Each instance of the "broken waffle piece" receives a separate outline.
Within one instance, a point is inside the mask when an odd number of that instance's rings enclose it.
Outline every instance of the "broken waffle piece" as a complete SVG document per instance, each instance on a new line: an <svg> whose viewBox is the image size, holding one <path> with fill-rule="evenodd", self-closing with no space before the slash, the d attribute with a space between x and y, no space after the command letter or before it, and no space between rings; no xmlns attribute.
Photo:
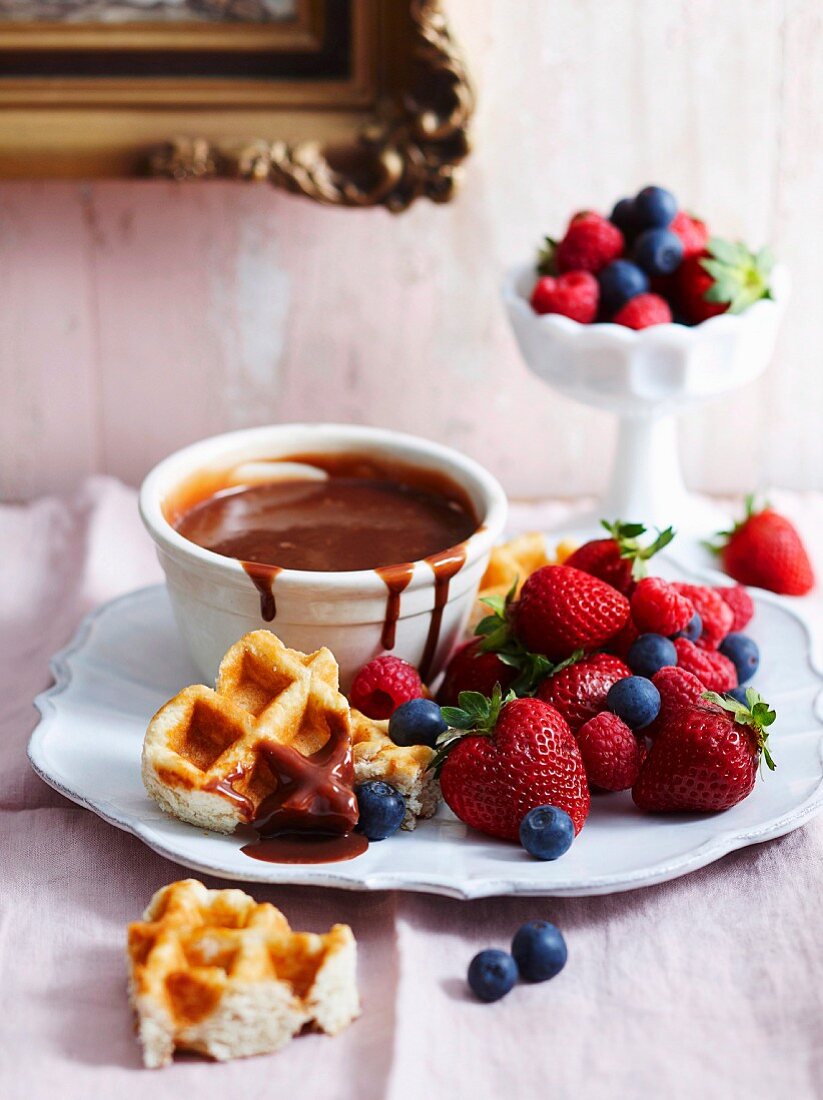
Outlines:
<svg viewBox="0 0 823 1100"><path fill-rule="evenodd" d="M306 1025L334 1036L360 1014L356 974L356 942L349 926L336 923L326 935L292 931L286 918L273 904L257 902L239 889L209 890L198 880L190 879L169 884L154 895L142 918L128 927L129 997L137 1018L137 1031L146 1067L154 1068L169 1064L175 1050L195 1051L220 1061L278 1050Z"/></svg>
<svg viewBox="0 0 823 1100"><path fill-rule="evenodd" d="M441 797L439 784L432 771L428 770L435 751L424 745L398 746L388 736L388 720L374 720L351 708L351 725L356 781L383 780L396 788L405 799L406 813L400 828L413 831L418 820L431 817L435 814Z"/></svg>

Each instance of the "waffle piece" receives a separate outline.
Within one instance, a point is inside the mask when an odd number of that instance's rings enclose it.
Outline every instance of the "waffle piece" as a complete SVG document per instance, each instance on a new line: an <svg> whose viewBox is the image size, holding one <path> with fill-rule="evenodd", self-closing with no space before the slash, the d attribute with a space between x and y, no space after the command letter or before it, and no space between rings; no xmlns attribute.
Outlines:
<svg viewBox="0 0 823 1100"><path fill-rule="evenodd" d="M336 923L326 935L293 932L282 912L269 903L259 904L239 889L209 890L198 880L188 879L170 884L155 893L142 919L128 927L129 997L137 1017L137 1032L147 1068L168 1065L175 1049L196 1051L221 1061L280 1049L306 1024L333 1035L349 1024L360 1012L356 975L356 942L349 926Z"/></svg>
<svg viewBox="0 0 823 1100"><path fill-rule="evenodd" d="M348 832L357 821L348 703L338 689L338 667L327 648L308 655L287 648L273 633L261 630L246 635L227 652L219 668L216 691L199 684L184 689L156 713L149 725L143 746L142 771L145 788L164 810L189 823L224 833L231 833L238 823L269 817L278 828L310 827L335 832ZM323 788L318 789L318 769L322 769Z"/></svg>
<svg viewBox="0 0 823 1100"><path fill-rule="evenodd" d="M433 773L427 770L434 754L432 748L422 745L404 747L395 745L388 736L388 722L371 719L352 707L351 713L353 754L357 782L378 779L393 785L405 797L406 813L401 828L413 831L419 818L430 818L435 814L440 798L439 784Z"/></svg>

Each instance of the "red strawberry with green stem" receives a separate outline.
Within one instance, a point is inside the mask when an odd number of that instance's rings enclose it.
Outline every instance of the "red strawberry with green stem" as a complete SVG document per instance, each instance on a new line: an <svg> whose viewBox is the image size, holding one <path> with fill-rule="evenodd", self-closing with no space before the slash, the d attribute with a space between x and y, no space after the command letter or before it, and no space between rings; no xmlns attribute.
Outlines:
<svg viewBox="0 0 823 1100"><path fill-rule="evenodd" d="M602 653L595 653L558 667L543 680L537 690L537 697L555 707L567 721L573 733L577 733L582 725L604 709L607 692L615 682L631 675L631 670L617 657Z"/></svg>
<svg viewBox="0 0 823 1100"><path fill-rule="evenodd" d="M746 691L747 704L713 692L705 692L700 703L676 708L654 741L632 792L633 801L643 810L658 812L714 812L726 810L743 800L753 789L761 756L770 770L776 767L768 749L768 729L775 720L775 713L755 690Z"/></svg>
<svg viewBox="0 0 823 1100"><path fill-rule="evenodd" d="M490 699L473 692L461 693L458 708L444 707L441 712L451 728L440 739L440 747L432 764L439 776L444 800L461 821L488 835L516 841L523 816L534 807L550 804L567 811L578 834L589 812L590 798L586 775L577 742L565 720L554 707L536 699L503 698L498 686Z"/></svg>
<svg viewBox="0 0 823 1100"><path fill-rule="evenodd" d="M659 532L650 545L643 547L638 539L647 532L643 524L601 520L601 525L609 534L609 538L590 540L578 548L563 564L579 569L606 582L626 596L630 596L637 581L647 575L647 562L673 540L675 533L671 527Z"/></svg>
<svg viewBox="0 0 823 1100"><path fill-rule="evenodd" d="M741 313L759 299L771 297L769 284L773 260L768 248L754 254L742 242L730 242L712 236L708 242L705 250L684 260L676 274L676 294L679 307L688 323L697 324L722 312Z"/></svg>
<svg viewBox="0 0 823 1100"><path fill-rule="evenodd" d="M757 586L784 595L804 595L812 589L815 581L813 569L805 547L796 529L790 521L776 512L768 504L757 509L754 496L748 495L745 502L745 516L729 531L721 532L709 547L720 555L723 569L740 584Z"/></svg>

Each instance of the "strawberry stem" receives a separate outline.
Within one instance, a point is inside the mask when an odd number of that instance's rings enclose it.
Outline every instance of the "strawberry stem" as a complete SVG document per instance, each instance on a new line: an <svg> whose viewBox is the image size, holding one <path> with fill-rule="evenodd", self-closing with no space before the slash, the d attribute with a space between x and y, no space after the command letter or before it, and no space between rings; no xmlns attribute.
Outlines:
<svg viewBox="0 0 823 1100"><path fill-rule="evenodd" d="M639 537L646 533L646 527L640 523L629 523L619 520L612 521L601 520L601 525L611 536L617 545L622 559L632 560L632 578L637 581L647 575L647 562L674 539L676 532L671 526L663 530L657 529L657 536L650 545L644 547L638 542Z"/></svg>
<svg viewBox="0 0 823 1100"><path fill-rule="evenodd" d="M746 704L741 702L730 695L721 695L716 692L709 691L702 693L702 698L728 712L733 716L735 723L747 726L753 730L756 739L757 749L762 752L762 757L769 770L775 770L776 765L768 747L768 729L776 719L776 713L754 688L747 688L746 693Z"/></svg>
<svg viewBox="0 0 823 1100"><path fill-rule="evenodd" d="M442 706L441 713L449 728L438 737L435 753L427 768L438 776L450 752L463 737L469 734L477 736L488 736L493 733L501 711L505 705L516 697L512 690L504 697L499 683L494 686L491 697L486 697L481 692L467 691L458 693L458 707Z"/></svg>

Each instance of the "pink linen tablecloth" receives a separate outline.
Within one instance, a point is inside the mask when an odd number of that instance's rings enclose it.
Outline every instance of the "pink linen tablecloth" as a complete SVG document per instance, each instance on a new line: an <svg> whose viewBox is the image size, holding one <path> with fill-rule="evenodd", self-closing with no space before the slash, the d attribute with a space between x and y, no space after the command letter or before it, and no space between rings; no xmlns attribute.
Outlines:
<svg viewBox="0 0 823 1100"><path fill-rule="evenodd" d="M249 888L257 898L279 904L295 926L320 931L336 920L350 922L359 942L363 1016L342 1037L302 1036L280 1054L219 1065L187 1058L155 1072L142 1069L125 993L124 936L126 923L137 917L156 888L187 873L54 792L30 772L25 745L36 720L31 698L49 684L48 660L71 636L82 615L101 600L161 578L152 550L136 516L134 492L110 480L94 479L73 497L0 508L0 764L0 874L0 1099L5 1100L123 1100L196 1096L285 1097L291 1100L400 1100L404 1098L692 1098L783 1097L798 1100L823 1096L823 819L784 838L730 855L717 864L667 885L593 899L490 899L470 903L402 893L361 894L300 888ZM564 929L570 953L566 970L548 985L520 986L504 1001L486 1007L466 996L466 963L481 946L505 946L521 921L546 916ZM823 497L782 495L777 499L812 539L823 576ZM565 505L516 507L513 525L520 529L563 518Z"/></svg>

